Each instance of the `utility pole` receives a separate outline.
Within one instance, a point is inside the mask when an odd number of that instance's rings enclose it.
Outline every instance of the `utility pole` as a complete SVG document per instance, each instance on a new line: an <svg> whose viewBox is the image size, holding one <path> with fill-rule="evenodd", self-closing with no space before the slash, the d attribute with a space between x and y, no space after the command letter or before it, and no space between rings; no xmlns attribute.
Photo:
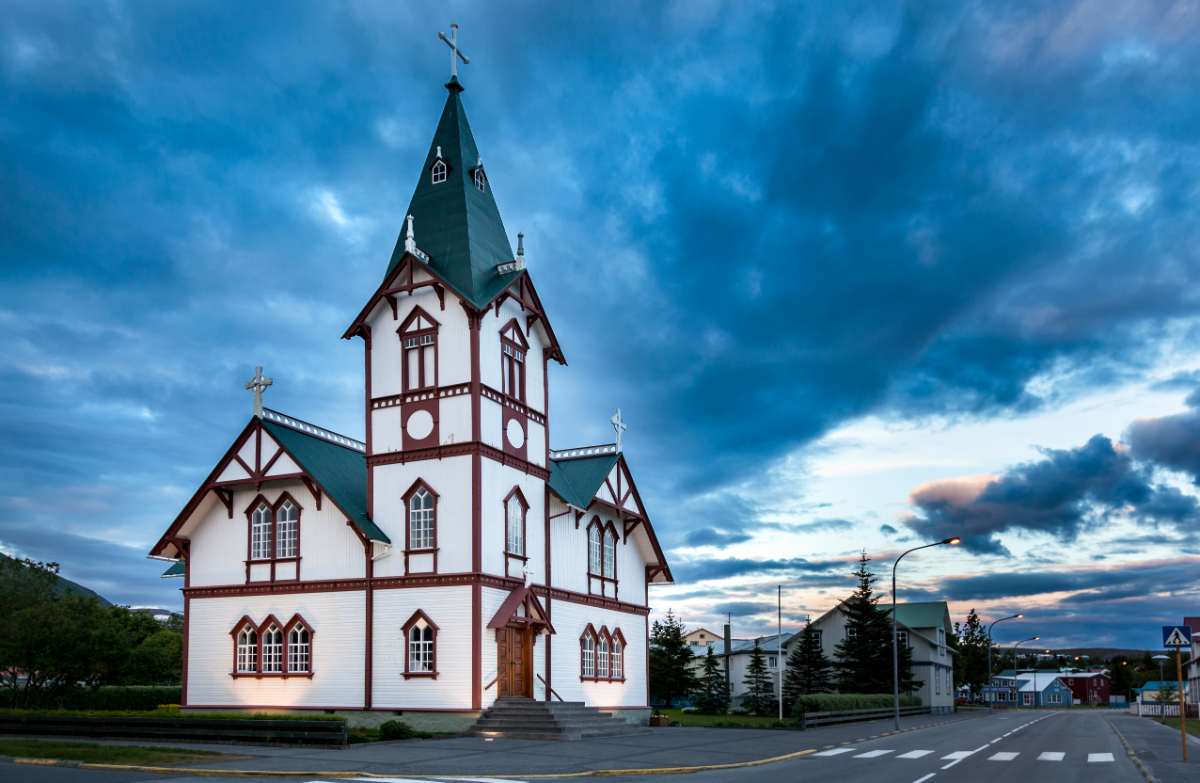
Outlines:
<svg viewBox="0 0 1200 783"><path fill-rule="evenodd" d="M778 720L783 722L783 696L782 689L783 667L782 644L782 618L781 599L782 585L777 585L777 656L776 660L777 680Z"/></svg>

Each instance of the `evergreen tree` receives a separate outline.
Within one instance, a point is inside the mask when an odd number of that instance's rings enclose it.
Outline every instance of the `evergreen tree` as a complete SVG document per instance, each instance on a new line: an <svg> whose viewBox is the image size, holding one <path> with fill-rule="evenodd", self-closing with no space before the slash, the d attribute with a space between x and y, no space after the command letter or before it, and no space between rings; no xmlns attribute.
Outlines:
<svg viewBox="0 0 1200 783"><path fill-rule="evenodd" d="M654 622L651 633L649 661L650 690L652 699L668 708L672 708L674 700L690 695L696 688L696 677L689 665L694 657L690 647L683 639L683 624L669 609L665 620Z"/></svg>
<svg viewBox="0 0 1200 783"><path fill-rule="evenodd" d="M845 638L836 646L834 667L839 691L843 693L890 693L892 689L892 624L889 615L877 607L878 599L873 588L876 577L868 568L869 559L864 552L854 574L859 586L839 608L845 618ZM901 692L910 692L922 684L912 676L911 651L906 645L899 645L899 655Z"/></svg>
<svg viewBox="0 0 1200 783"><path fill-rule="evenodd" d="M710 714L725 714L728 710L730 698L723 668L720 664L711 647L709 647L703 663L702 673L697 691L696 705L702 712Z"/></svg>
<svg viewBox="0 0 1200 783"><path fill-rule="evenodd" d="M785 710L791 715L797 697L809 694L827 692L830 688L830 663L824 654L818 634L811 628L811 621L799 635L793 638L792 647L787 659L783 689L784 689Z"/></svg>
<svg viewBox="0 0 1200 783"><path fill-rule="evenodd" d="M756 640L743 682L747 689L743 699L744 705L752 713L758 715L769 715L774 704L772 679L767 667L765 657Z"/></svg>
<svg viewBox="0 0 1200 783"><path fill-rule="evenodd" d="M967 685L973 697L978 698L989 679L987 668L987 652L988 644L987 635L976 612L973 607L969 612L965 623L955 625L955 647L958 653L955 659L954 677L956 687Z"/></svg>

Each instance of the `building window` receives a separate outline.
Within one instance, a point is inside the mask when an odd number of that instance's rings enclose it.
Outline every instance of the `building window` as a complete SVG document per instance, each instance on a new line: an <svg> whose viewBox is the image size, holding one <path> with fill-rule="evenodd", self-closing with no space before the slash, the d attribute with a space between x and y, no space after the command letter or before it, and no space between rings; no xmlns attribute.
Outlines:
<svg viewBox="0 0 1200 783"><path fill-rule="evenodd" d="M899 647L909 647L909 641L908 630L897 630L897 642Z"/></svg>
<svg viewBox="0 0 1200 783"><path fill-rule="evenodd" d="M612 635L611 658L611 676L613 680L624 680L623 658L624 648L624 640L619 628Z"/></svg>
<svg viewBox="0 0 1200 783"><path fill-rule="evenodd" d="M439 323L420 307L415 306L398 330L402 346L402 386L404 392L433 388L437 385L437 335Z"/></svg>
<svg viewBox="0 0 1200 783"><path fill-rule="evenodd" d="M773 669L777 668L777 657L773 655L767 657L767 666L769 669Z"/></svg>
<svg viewBox="0 0 1200 783"><path fill-rule="evenodd" d="M528 345L516 320L512 319L502 329L500 334L501 350L502 392L509 397L524 402L526 393L526 381L525 362Z"/></svg>
<svg viewBox="0 0 1200 783"><path fill-rule="evenodd" d="M588 529L588 567L590 576L616 581L616 547L618 539L615 527L610 523L604 524L598 515L593 517Z"/></svg>
<svg viewBox="0 0 1200 783"><path fill-rule="evenodd" d="M528 506L518 488L514 488L505 501L505 548L506 554L525 557L525 536L526 514Z"/></svg>
<svg viewBox="0 0 1200 783"><path fill-rule="evenodd" d="M422 551L431 550L436 547L436 504L437 496L423 480L417 480L405 495L407 519L406 546L408 551Z"/></svg>
<svg viewBox="0 0 1200 783"><path fill-rule="evenodd" d="M236 634L236 669L238 673L256 673L258 657L258 636L257 631L253 626L247 625Z"/></svg>
<svg viewBox="0 0 1200 783"><path fill-rule="evenodd" d="M432 184L440 184L446 181L447 177L448 168L444 161L439 158L433 165L431 171L431 180Z"/></svg>
<svg viewBox="0 0 1200 783"><path fill-rule="evenodd" d="M821 646L823 643L823 629L812 629L812 633L815 639L818 646Z"/></svg>
<svg viewBox="0 0 1200 783"><path fill-rule="evenodd" d="M477 167L474 172L474 183L477 189L482 192L486 192L486 179L482 167Z"/></svg>
<svg viewBox="0 0 1200 783"><path fill-rule="evenodd" d="M268 674L283 673L283 631L276 625L272 625L262 634L262 672Z"/></svg>
<svg viewBox="0 0 1200 783"><path fill-rule="evenodd" d="M603 573L602 562L602 532L597 522L593 521L588 530L589 548L589 573L595 575L600 575Z"/></svg>
<svg viewBox="0 0 1200 783"><path fill-rule="evenodd" d="M251 514L251 560L268 560L271 556L271 538L272 516L271 508L263 499Z"/></svg>
<svg viewBox="0 0 1200 783"><path fill-rule="evenodd" d="M423 611L418 610L403 627L402 631L405 642L405 665L404 678L423 677L437 678L436 661L436 639L438 628Z"/></svg>
<svg viewBox="0 0 1200 783"><path fill-rule="evenodd" d="M311 632L303 623L293 619L292 623L287 635L287 672L291 674L306 674L311 673Z"/></svg>
<svg viewBox="0 0 1200 783"><path fill-rule="evenodd" d="M291 500L284 500L275 513L276 525L275 531L276 549L276 558L292 558L297 556L298 550L299 520L299 509Z"/></svg>
<svg viewBox="0 0 1200 783"><path fill-rule="evenodd" d="M856 634L857 630L855 626L848 625L844 627L844 635L847 640L852 640L856 638Z"/></svg>
<svg viewBox="0 0 1200 783"><path fill-rule="evenodd" d="M586 679L594 679L596 670L595 668L596 640L595 633L590 624L585 630L580 639L581 673L581 678Z"/></svg>
<svg viewBox="0 0 1200 783"><path fill-rule="evenodd" d="M597 655L597 677L601 679L606 679L610 677L609 660L609 641L606 631L602 630L598 640Z"/></svg>
<svg viewBox="0 0 1200 783"><path fill-rule="evenodd" d="M946 657L946 634L944 629L938 627L937 632L938 655L942 658Z"/></svg>
<svg viewBox="0 0 1200 783"><path fill-rule="evenodd" d="M605 534L604 539L603 559L604 575L609 578L616 578L615 554L616 548L616 535L615 530L610 527Z"/></svg>

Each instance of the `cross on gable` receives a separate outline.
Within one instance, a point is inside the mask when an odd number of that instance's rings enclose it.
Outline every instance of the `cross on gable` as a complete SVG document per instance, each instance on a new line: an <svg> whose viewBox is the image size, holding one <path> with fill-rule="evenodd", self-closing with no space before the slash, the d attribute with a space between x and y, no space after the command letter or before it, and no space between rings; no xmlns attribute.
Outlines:
<svg viewBox="0 0 1200 783"><path fill-rule="evenodd" d="M452 32L449 38L439 30L438 38L446 44L451 50L451 75L452 79L456 79L457 75L457 63L458 59L462 60L463 64L469 64L469 58L457 47L457 31L459 27L456 23L452 22L450 26Z"/></svg>
<svg viewBox="0 0 1200 783"><path fill-rule="evenodd" d="M610 420L616 434L616 449L618 453L621 452L622 436L623 432L628 429L622 418L620 409L618 408L613 416Z"/></svg>
<svg viewBox="0 0 1200 783"><path fill-rule="evenodd" d="M253 392L254 398L254 402L253 415L258 418L262 418L263 413L262 400L262 393L273 384L272 379L263 375L262 366L256 366L255 376L246 383L245 388Z"/></svg>

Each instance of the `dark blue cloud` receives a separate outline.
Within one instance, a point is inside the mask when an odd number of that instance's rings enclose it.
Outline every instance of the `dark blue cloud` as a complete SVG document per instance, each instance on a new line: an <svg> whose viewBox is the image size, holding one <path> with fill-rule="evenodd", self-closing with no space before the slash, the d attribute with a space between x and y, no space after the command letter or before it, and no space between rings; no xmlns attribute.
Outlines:
<svg viewBox="0 0 1200 783"><path fill-rule="evenodd" d="M749 534L742 532L728 532L710 528L700 528L690 531L685 535L683 540L686 545L694 547L703 546L725 546L748 541L752 538Z"/></svg>
<svg viewBox="0 0 1200 783"><path fill-rule="evenodd" d="M1196 485L1200 487L1200 388L1196 388L1187 399L1190 410L1184 413L1136 421L1130 427L1126 435L1135 456L1188 475Z"/></svg>
<svg viewBox="0 0 1200 783"><path fill-rule="evenodd" d="M777 559L719 558L692 560L677 559L671 566L677 581L683 583L704 579L720 579L734 577L772 574L785 576L796 583L814 586L818 584L830 584L830 580L823 579L818 575L850 570L845 562L840 560L811 561L803 558ZM832 584L845 583L847 578L840 577L832 578Z"/></svg>

